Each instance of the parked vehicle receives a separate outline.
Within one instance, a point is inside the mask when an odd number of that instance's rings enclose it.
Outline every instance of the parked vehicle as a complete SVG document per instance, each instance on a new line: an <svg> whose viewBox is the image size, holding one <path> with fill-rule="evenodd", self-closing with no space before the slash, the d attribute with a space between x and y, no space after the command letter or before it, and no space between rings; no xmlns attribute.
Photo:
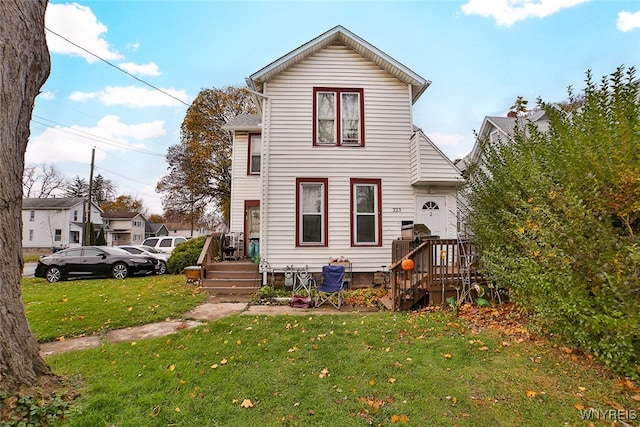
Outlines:
<svg viewBox="0 0 640 427"><path fill-rule="evenodd" d="M141 245L123 245L118 247L132 254L144 255L152 257L158 259L158 265L157 274L164 274L168 273L167 265L167 261L170 256L170 254L149 246Z"/></svg>
<svg viewBox="0 0 640 427"><path fill-rule="evenodd" d="M144 255L135 255L117 247L97 246L85 246L66 249L47 256L42 256L38 261L34 276L44 278L53 283L73 277L110 277L122 279L134 274L154 274L158 266L158 260L152 257Z"/></svg>
<svg viewBox="0 0 640 427"><path fill-rule="evenodd" d="M145 246L149 246L157 249L166 253L172 253L173 249L179 244L187 241L187 238L181 236L177 236L173 237L164 236L162 237L154 237L145 239L142 244Z"/></svg>

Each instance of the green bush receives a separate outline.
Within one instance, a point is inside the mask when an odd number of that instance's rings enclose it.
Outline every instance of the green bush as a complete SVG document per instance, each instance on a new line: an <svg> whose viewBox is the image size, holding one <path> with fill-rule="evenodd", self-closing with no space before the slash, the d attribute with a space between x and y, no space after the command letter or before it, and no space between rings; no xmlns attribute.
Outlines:
<svg viewBox="0 0 640 427"><path fill-rule="evenodd" d="M185 267L196 265L198 259L204 245L206 239L205 235L197 238L189 239L188 241L181 243L176 246L167 262L168 271L174 274L178 274L182 273Z"/></svg>
<svg viewBox="0 0 640 427"><path fill-rule="evenodd" d="M640 92L634 69L619 69L596 85L588 72L585 94L576 98L569 92L569 101L563 108L539 102L549 120L549 129L543 132L521 118L523 126L516 129L513 141L508 143L482 141L483 161L470 170L467 193L469 209L466 215L485 272L509 290L511 298L536 315L548 331L561 336L565 343L591 353L609 367L636 380L640 379L640 316L637 308L640 304L640 201Z"/></svg>

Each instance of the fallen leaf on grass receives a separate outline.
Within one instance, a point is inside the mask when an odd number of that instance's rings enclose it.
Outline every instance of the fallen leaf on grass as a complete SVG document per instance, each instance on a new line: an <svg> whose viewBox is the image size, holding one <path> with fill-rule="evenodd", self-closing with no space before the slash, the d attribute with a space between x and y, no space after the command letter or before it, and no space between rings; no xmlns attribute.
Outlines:
<svg viewBox="0 0 640 427"><path fill-rule="evenodd" d="M394 415L396 414L392 415L390 421L392 424L397 423L404 423L408 422L408 419L407 415Z"/></svg>
<svg viewBox="0 0 640 427"><path fill-rule="evenodd" d="M388 382L393 384L394 383L397 381L395 378L388 378Z"/></svg>
<svg viewBox="0 0 640 427"><path fill-rule="evenodd" d="M444 353L446 354L442 354L442 356L443 358L448 359L452 358L452 355L448 353Z"/></svg>
<svg viewBox="0 0 640 427"><path fill-rule="evenodd" d="M532 398L537 396L537 392L536 392L532 390L528 390L526 393L526 396Z"/></svg>
<svg viewBox="0 0 640 427"><path fill-rule="evenodd" d="M319 378L323 378L329 375L329 372L327 368L325 368L324 367L318 376Z"/></svg>
<svg viewBox="0 0 640 427"><path fill-rule="evenodd" d="M639 395L634 395L630 397L635 401L636 401L640 402L640 393Z"/></svg>
<svg viewBox="0 0 640 427"><path fill-rule="evenodd" d="M244 408L250 408L254 406L250 399L244 399L240 406Z"/></svg>
<svg viewBox="0 0 640 427"><path fill-rule="evenodd" d="M585 409L584 405L580 404L575 404L574 406L577 410L581 411Z"/></svg>

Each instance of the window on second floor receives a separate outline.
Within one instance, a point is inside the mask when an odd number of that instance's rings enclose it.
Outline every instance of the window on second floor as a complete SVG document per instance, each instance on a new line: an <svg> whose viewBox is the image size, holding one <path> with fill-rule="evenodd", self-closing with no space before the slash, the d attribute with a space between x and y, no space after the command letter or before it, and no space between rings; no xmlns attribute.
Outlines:
<svg viewBox="0 0 640 427"><path fill-rule="evenodd" d="M139 228L144 227L144 223L143 221L135 220L133 222L133 227L135 227Z"/></svg>
<svg viewBox="0 0 640 427"><path fill-rule="evenodd" d="M296 181L296 246L327 246L327 218L328 204L327 200L328 188L328 178L298 178Z"/></svg>
<svg viewBox="0 0 640 427"><path fill-rule="evenodd" d="M261 134L249 134L248 141L248 168L247 175L256 175L260 174L261 168Z"/></svg>
<svg viewBox="0 0 640 427"><path fill-rule="evenodd" d="M313 97L314 106L313 139L313 145L350 146L364 146L364 110L363 89L351 88L347 89L331 88L314 88Z"/></svg>
<svg viewBox="0 0 640 427"><path fill-rule="evenodd" d="M78 221L78 212L79 211L75 210L73 212L73 221Z"/></svg>
<svg viewBox="0 0 640 427"><path fill-rule="evenodd" d="M29 219L30 223L31 222L35 221L35 212L34 210L30 210Z"/></svg>

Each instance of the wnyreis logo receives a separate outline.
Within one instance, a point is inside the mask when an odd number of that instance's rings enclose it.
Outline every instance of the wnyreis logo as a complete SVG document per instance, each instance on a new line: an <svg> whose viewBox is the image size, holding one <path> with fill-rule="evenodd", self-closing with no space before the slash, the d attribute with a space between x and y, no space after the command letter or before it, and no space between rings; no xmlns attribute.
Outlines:
<svg viewBox="0 0 640 427"><path fill-rule="evenodd" d="M633 409L624 410L626 409L615 409L601 410L593 408L588 408L580 411L580 415L581 419L586 420L616 421L634 420L638 419L638 412Z"/></svg>

